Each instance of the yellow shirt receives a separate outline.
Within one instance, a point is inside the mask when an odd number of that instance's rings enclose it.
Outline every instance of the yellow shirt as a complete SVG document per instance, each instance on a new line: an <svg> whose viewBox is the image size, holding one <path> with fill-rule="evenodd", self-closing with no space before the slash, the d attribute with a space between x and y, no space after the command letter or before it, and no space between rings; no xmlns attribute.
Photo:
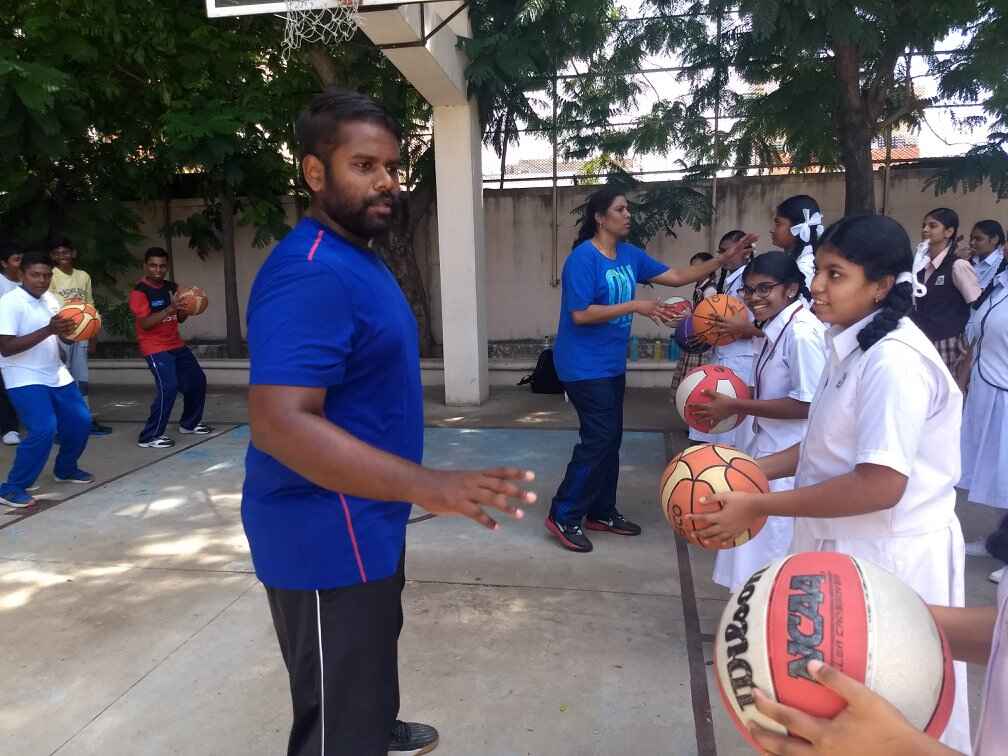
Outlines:
<svg viewBox="0 0 1008 756"><path fill-rule="evenodd" d="M82 300L86 303L94 305L90 275L81 269L74 269L72 273L68 275L56 267L53 267L53 276L49 290L58 298L61 307L69 300Z"/></svg>

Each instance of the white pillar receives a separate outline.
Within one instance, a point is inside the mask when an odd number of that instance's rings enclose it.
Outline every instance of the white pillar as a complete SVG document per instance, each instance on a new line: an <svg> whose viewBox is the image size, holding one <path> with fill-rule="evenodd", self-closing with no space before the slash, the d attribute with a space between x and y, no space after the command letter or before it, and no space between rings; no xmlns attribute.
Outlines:
<svg viewBox="0 0 1008 756"><path fill-rule="evenodd" d="M436 179L438 190L437 210L444 359L445 399L447 405L478 405L489 398L485 292L486 288L485 233L482 188L481 142L477 107L473 100L464 105L433 107L433 129Z"/></svg>

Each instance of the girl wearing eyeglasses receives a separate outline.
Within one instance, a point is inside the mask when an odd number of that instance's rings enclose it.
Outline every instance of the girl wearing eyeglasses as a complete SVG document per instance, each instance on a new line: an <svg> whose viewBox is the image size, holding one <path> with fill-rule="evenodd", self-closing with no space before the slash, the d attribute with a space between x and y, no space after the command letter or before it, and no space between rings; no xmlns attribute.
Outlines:
<svg viewBox="0 0 1008 756"><path fill-rule="evenodd" d="M772 250L756 257L747 267L740 293L752 313L761 335L753 339L752 399L737 399L712 392L704 392L712 403L694 406L694 411L716 423L734 414L748 415L736 432L736 446L756 458L782 451L800 442L805 433L809 408L825 364L824 324L806 308L803 298L809 298L804 276L791 254ZM753 539L739 547L719 552L715 561L714 581L735 591L757 570L788 553L793 531L793 517L770 517L764 527ZM771 491L791 490L794 485L794 477L771 481Z"/></svg>

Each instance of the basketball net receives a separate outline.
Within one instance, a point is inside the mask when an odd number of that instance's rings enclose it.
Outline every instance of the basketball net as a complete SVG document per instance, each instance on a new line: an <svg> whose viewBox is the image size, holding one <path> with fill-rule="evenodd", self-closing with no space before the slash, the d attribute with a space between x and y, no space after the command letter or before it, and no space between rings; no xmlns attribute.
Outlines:
<svg viewBox="0 0 1008 756"><path fill-rule="evenodd" d="M332 6L320 7L319 0L286 0L285 29L283 44L282 60L285 64L293 52L303 44L328 44L347 41L353 37L358 27L358 11L360 0L334 0Z"/></svg>

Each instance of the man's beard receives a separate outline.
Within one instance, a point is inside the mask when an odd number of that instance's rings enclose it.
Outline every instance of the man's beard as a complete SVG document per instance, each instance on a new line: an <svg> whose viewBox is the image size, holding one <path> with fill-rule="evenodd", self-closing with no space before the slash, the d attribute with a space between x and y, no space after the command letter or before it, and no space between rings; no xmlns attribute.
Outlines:
<svg viewBox="0 0 1008 756"><path fill-rule="evenodd" d="M393 225L400 210L399 194L389 193L373 197L358 206L352 206L337 194L320 197L322 208L329 217L347 231L360 238L369 239L384 233ZM374 205L387 202L392 204L392 212L389 216L377 217L369 215L368 210Z"/></svg>

